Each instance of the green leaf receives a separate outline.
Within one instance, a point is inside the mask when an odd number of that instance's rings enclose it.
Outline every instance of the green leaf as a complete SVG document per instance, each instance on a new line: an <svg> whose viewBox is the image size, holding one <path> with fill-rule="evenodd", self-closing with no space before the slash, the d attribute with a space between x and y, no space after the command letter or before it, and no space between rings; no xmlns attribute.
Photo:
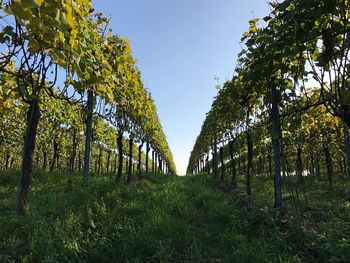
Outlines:
<svg viewBox="0 0 350 263"><path fill-rule="evenodd" d="M23 8L23 6L18 4L16 1L10 8L10 11L18 18L22 20L29 20L32 16L32 10L29 8Z"/></svg>
<svg viewBox="0 0 350 263"><path fill-rule="evenodd" d="M39 42L34 39L32 40L31 40L28 46L29 51L33 53L36 53L40 51L41 50L41 46Z"/></svg>

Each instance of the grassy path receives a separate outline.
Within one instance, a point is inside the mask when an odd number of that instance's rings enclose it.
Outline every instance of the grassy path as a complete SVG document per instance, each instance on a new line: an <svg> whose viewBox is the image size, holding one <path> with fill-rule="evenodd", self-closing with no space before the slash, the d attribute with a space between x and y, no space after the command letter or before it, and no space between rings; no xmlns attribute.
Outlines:
<svg viewBox="0 0 350 263"><path fill-rule="evenodd" d="M274 261L279 262L298 261L297 249L299 237L284 233L280 223L276 221L276 215L265 206L254 203L239 195L220 190L218 183L210 177L152 177L129 186L116 186L112 179L105 177L93 178L87 191L80 186L80 178L75 178L72 190L63 196L68 174L48 174L36 172L34 179L30 201L32 205L30 215L24 218L15 216L11 211L13 204L16 183L15 176L1 177L0 197L0 262L62 262L66 261L75 262L255 262Z"/></svg>

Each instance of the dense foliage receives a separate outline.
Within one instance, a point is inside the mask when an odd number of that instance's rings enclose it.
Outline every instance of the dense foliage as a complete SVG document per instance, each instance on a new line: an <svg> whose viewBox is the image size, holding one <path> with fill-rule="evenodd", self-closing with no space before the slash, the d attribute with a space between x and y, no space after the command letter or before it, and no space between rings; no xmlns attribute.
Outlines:
<svg viewBox="0 0 350 263"><path fill-rule="evenodd" d="M350 109L349 91L350 87L349 55L350 47L350 1L344 0L321 1L317 0L305 1L287 0L280 3L274 2L270 3L272 12L261 21L257 19L249 21L249 31L244 33L242 40L245 48L239 53L238 63L233 79L226 82L219 91L205 120L190 156L187 173L197 173L201 171L211 171L217 176L221 167L222 180L226 166L230 169L232 186L236 188L236 175L246 175L246 191L249 195L252 191L251 182L252 175L270 175L274 182L274 204L277 209L282 209L282 182L286 177L296 175L299 179L299 183L303 185L304 177L325 173L332 188L334 172L347 173L350 179L350 148L348 136Z"/></svg>
<svg viewBox="0 0 350 263"><path fill-rule="evenodd" d="M176 173L174 162L151 95L143 85L141 74L131 53L129 41L112 33L108 26L109 19L94 11L91 2L87 0L61 1L24 0L22 1L1 1L1 12L2 30L0 34L1 51L0 61L0 143L1 169L20 168L21 172L16 209L18 213L25 214L28 210L28 195L33 167L54 170L68 169L72 175L77 168L84 172L84 185L88 187L91 164L95 166L94 170L98 172L114 171L116 183L121 179L126 154L128 158L128 182L132 180L133 163L137 162L137 173L140 179L144 169L147 173L151 164L153 173L157 170L162 173ZM152 148L152 163L148 156ZM138 149L138 156L133 154Z"/></svg>

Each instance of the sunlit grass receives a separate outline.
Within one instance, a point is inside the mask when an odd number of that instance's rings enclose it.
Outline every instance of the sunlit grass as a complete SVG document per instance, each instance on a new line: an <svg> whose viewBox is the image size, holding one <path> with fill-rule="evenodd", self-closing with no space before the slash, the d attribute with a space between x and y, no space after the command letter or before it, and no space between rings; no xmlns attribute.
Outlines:
<svg viewBox="0 0 350 263"><path fill-rule="evenodd" d="M37 171L34 176L30 197L31 211L27 217L18 217L13 212L18 173L2 174L0 181L0 262L67 262L249 262L274 262L341 261L348 258L349 226L346 217L350 215L347 201L343 200L344 195L337 192L324 192L322 182L311 191L308 197L308 204L296 208L289 205L292 212L284 218L280 218L275 210L268 205L271 200L272 185L267 179L257 178L253 180L254 200L247 199L243 193L229 191L217 180L207 176L177 177L145 175L145 180L136 182L127 187L124 183L116 185L112 179L106 176L92 176L89 189L82 188L82 179L80 175L75 175L71 190L67 189L68 175L63 173L49 173ZM323 212L322 203L326 204L327 194L340 205ZM240 178L239 184L243 189L243 182ZM310 221L314 218L316 223Z"/></svg>

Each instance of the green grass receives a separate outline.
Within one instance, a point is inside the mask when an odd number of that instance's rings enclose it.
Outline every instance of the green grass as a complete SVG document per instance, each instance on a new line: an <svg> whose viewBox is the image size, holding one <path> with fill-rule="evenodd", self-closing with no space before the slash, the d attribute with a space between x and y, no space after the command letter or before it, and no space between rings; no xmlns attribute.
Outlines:
<svg viewBox="0 0 350 263"><path fill-rule="evenodd" d="M298 252L303 251L304 256L308 254L318 261L325 262L350 262L350 186L349 179L343 176L338 175L333 178L333 185L331 188L325 174L321 177L305 177L303 186L299 184L296 177L283 178L283 192L284 220L288 222L288 231L290 235L299 235L300 243L299 241ZM273 179L264 177L255 177L252 182L253 194L256 199L265 201L266 203L273 204ZM244 186L244 178L240 176L240 184Z"/></svg>
<svg viewBox="0 0 350 263"><path fill-rule="evenodd" d="M0 262L274 262L341 261L350 257L348 243L350 230L348 224L349 209L346 205L342 214L337 207L325 215L321 208L310 211L322 213L323 219L314 226L305 226L301 213L289 214L285 217L281 217L267 204L271 186L268 180L259 179L253 180L253 189L256 193L255 197L249 198L240 192L230 191L227 186L208 176L184 177L152 176L147 175L143 181L138 181L129 186L114 184L113 178L92 176L89 189L82 189L80 175L74 176L73 185L70 191L66 190L68 175L63 173L47 173L38 171L34 174L30 195L31 213L26 217L16 216L13 211L18 177L16 172L1 173L0 180ZM344 195L334 195L334 201L343 202ZM314 196L305 207L312 206ZM326 231L324 239L322 230ZM324 194L320 191L319 196Z"/></svg>

